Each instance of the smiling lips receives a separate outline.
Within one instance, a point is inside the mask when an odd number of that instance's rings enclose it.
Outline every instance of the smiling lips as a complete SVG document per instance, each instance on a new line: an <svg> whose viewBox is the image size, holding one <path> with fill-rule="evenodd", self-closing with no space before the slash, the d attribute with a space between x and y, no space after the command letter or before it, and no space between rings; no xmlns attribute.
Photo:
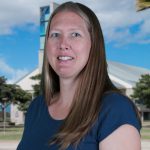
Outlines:
<svg viewBox="0 0 150 150"><path fill-rule="evenodd" d="M70 56L58 56L57 59L61 61L64 61L73 60L74 58Z"/></svg>

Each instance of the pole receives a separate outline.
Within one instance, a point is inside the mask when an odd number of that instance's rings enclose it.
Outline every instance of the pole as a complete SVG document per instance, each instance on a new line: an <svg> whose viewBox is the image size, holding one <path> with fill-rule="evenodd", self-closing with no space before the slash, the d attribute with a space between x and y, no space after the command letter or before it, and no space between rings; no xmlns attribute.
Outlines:
<svg viewBox="0 0 150 150"><path fill-rule="evenodd" d="M5 136L6 132L6 102L7 98L3 98L3 101L2 106L4 113L3 111L4 115L3 113L4 117L3 115L4 118L3 123L3 132Z"/></svg>
<svg viewBox="0 0 150 150"><path fill-rule="evenodd" d="M5 104L5 100L4 103L4 119L3 126L3 130L4 136L6 133L6 114L5 107L6 109Z"/></svg>

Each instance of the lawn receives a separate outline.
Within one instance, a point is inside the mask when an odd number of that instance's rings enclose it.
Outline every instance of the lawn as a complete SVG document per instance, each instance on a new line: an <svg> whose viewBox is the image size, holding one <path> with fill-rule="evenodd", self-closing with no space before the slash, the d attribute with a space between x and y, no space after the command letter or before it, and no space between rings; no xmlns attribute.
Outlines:
<svg viewBox="0 0 150 150"><path fill-rule="evenodd" d="M141 133L141 138L144 139L150 140L150 128L142 128Z"/></svg>
<svg viewBox="0 0 150 150"><path fill-rule="evenodd" d="M3 129L4 128L0 128L0 140L20 140L21 136L22 136L23 128L24 127L14 127L10 128L11 127L7 128L6 127L5 133Z"/></svg>
<svg viewBox="0 0 150 150"><path fill-rule="evenodd" d="M143 139L150 140L150 121L146 121L142 123L142 127L143 125L141 132L141 138Z"/></svg>

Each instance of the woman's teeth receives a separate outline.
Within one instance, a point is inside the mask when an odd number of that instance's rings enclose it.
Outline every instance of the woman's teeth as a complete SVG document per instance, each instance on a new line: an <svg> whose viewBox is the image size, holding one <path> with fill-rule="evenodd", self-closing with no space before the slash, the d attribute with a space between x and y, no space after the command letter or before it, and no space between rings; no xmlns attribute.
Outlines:
<svg viewBox="0 0 150 150"><path fill-rule="evenodd" d="M74 57L66 56L60 56L56 58L59 60L63 60L64 61L68 60L72 60L73 58Z"/></svg>

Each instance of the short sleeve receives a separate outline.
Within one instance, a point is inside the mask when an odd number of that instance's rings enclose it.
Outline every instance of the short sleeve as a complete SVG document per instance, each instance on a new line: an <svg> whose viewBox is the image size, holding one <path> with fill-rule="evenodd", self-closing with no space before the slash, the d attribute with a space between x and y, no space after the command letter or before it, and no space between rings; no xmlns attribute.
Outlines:
<svg viewBox="0 0 150 150"><path fill-rule="evenodd" d="M102 106L99 114L98 123L98 139L99 143L101 141L122 125L127 124L134 126L139 132L141 127L139 119L138 119L135 107L132 101L125 96L122 95L117 93L113 93L105 95L102 101Z"/></svg>

